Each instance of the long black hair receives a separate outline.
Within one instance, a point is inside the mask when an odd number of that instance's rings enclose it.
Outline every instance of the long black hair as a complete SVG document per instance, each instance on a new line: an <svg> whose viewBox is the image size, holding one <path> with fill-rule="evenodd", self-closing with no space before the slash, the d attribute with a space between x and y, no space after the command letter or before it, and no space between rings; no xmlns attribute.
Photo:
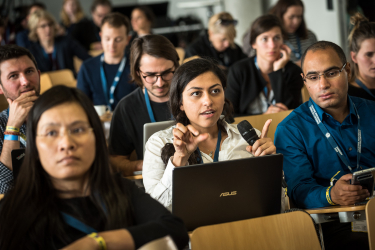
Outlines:
<svg viewBox="0 0 375 250"><path fill-rule="evenodd" d="M185 126L191 123L190 122L185 112L180 109L182 102L182 94L188 84L197 77L207 72L211 72L218 77L222 85L223 89L225 89L227 84L227 78L223 71L219 68L215 62L207 58L198 58L185 63L177 69L172 79L170 90L169 108L173 116L177 123L181 123ZM163 162L167 165L169 158L174 155L175 151L173 144L167 143L162 149L161 155ZM224 119L229 121L233 119L232 115L233 111L233 107L229 100L225 98L223 110ZM195 151L188 159L189 164L197 164L198 153ZM218 126L221 131L225 131L223 119L218 119Z"/></svg>
<svg viewBox="0 0 375 250"><path fill-rule="evenodd" d="M7 193L1 203L0 216L0 249L28 249L32 245L43 250L46 239L57 239L67 244L72 242L64 231L64 222L60 214L58 206L58 191L53 187L50 177L41 165L36 144L36 135L38 123L42 114L53 107L67 103L78 103L86 113L96 139L95 145L96 149L94 161L89 171L89 185L90 193L89 197L99 212L96 217L105 221L105 230L121 228L125 225L132 225L131 217L132 213L127 192L122 188L119 180L111 176L109 165L109 157L101 122L91 102L85 94L77 89L59 85L50 89L38 98L28 115L27 122L27 144L25 157L14 188Z"/></svg>

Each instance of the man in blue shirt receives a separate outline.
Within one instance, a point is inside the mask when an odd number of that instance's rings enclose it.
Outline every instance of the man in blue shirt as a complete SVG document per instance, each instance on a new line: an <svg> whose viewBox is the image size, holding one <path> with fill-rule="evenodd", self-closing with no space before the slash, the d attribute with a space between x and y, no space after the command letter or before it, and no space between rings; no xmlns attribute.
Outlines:
<svg viewBox="0 0 375 250"><path fill-rule="evenodd" d="M130 82L130 61L129 56L125 54L125 49L128 43L128 33L130 29L130 24L128 18L119 13L111 13L104 18L102 23L101 30L102 44L104 53L91 59L85 61L81 67L77 79L77 87L83 91L93 102L94 105L106 105L112 110L114 110L118 102L124 97L137 88L136 84Z"/></svg>
<svg viewBox="0 0 375 250"><path fill-rule="evenodd" d="M302 76L311 98L294 111L278 125L275 136L275 143L278 153L284 154L284 170L288 188L288 196L301 208L309 208L324 207L332 205L350 205L363 200L370 195L369 191L358 185L350 185L350 180L353 172L374 167L375 159L375 135L373 131L373 125L375 121L375 102L348 96L348 79L350 79L350 64L346 61L345 54L339 46L331 42L321 41L312 45L307 49L302 58ZM343 248L352 246L356 249L368 248L367 234L357 233L351 234L350 229L350 223L331 223L322 224L326 249L332 248L341 249L337 244L342 244Z"/></svg>

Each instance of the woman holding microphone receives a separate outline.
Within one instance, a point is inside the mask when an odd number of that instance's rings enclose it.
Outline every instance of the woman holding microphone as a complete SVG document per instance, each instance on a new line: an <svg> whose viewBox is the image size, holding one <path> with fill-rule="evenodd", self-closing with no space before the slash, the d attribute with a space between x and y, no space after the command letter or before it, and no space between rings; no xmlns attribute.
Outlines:
<svg viewBox="0 0 375 250"><path fill-rule="evenodd" d="M143 169L143 179L146 192L156 199L169 209L171 209L172 199L172 170L177 167L203 163L222 161L271 154L275 153L276 149L271 139L266 136L271 119L265 123L262 133L257 130L259 138L253 146L249 146L239 133L236 125L228 124L224 119L231 116L231 103L225 99L224 92L226 85L226 78L222 70L209 59L195 59L184 64L176 71L171 84L169 105L173 116L176 120L176 125L158 132L151 136L146 145Z"/></svg>

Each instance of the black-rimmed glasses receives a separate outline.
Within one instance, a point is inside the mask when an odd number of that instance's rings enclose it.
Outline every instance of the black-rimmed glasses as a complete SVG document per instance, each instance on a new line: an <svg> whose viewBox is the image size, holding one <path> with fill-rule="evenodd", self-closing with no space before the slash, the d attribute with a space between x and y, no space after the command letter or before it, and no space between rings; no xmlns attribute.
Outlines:
<svg viewBox="0 0 375 250"><path fill-rule="evenodd" d="M162 80L166 81L170 81L173 77L173 75L175 71L167 71L160 74L159 74L141 75L146 82L151 84L156 83L159 77L160 76ZM145 73L139 70L140 73L145 74L147 73Z"/></svg>

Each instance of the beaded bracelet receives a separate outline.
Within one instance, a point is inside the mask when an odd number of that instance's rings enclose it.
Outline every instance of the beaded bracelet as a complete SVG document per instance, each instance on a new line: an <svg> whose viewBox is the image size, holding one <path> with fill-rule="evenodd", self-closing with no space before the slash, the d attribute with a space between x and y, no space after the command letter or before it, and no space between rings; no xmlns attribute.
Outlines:
<svg viewBox="0 0 375 250"><path fill-rule="evenodd" d="M103 237L99 236L96 232L92 233L89 235L87 236L93 239L99 244L100 248L100 250L107 250L106 243Z"/></svg>
<svg viewBox="0 0 375 250"><path fill-rule="evenodd" d="M5 131L4 134L7 135L14 135L18 136L21 134L19 132L9 131Z"/></svg>

